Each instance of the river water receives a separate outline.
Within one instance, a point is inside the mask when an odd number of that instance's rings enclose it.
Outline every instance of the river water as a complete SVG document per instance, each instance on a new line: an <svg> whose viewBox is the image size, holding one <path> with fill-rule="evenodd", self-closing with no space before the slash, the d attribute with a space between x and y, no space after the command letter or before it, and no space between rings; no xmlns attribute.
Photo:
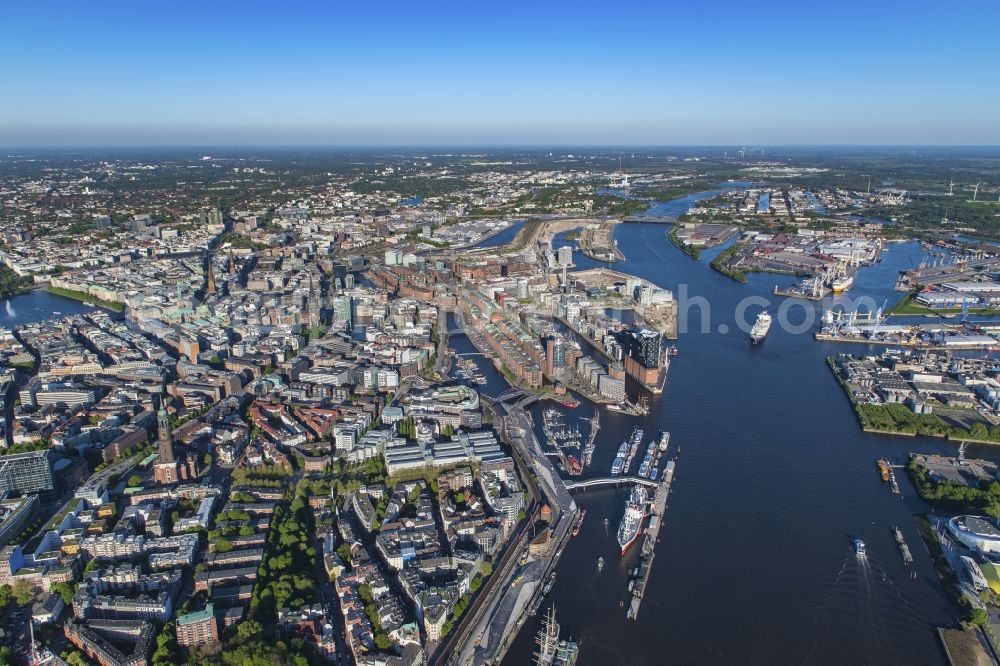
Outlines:
<svg viewBox="0 0 1000 666"><path fill-rule="evenodd" d="M929 511L903 473L898 475L903 496L893 496L877 475L874 459L884 456L901 464L909 451L955 453L955 446L941 440L874 435L861 432L848 400L825 364L825 356L841 352L862 353L866 347L815 342L810 331L796 334L775 325L762 345L752 346L737 322L736 308L747 295L768 300L773 314L782 300L770 294L775 284L788 284L792 278L766 274L751 275L744 286L712 270L707 263L721 248L705 251L697 262L672 247L661 225L622 224L615 234L626 260L613 266L680 293L704 297L710 306L709 332L694 330L681 334L663 395L650 396L650 415L636 418L604 410L591 475L606 475L619 442L639 425L650 439L662 428L672 433L669 457L677 456L677 471L648 589L636 622L625 618L628 573L637 563L637 548L620 558L614 534L624 509L627 490L590 490L576 496L588 513L581 532L566 548L549 602L554 602L563 633L581 642L580 666L615 664L743 664L944 663L934 627L953 624L958 614L936 578L913 521L914 514ZM890 245L881 263L862 269L850 296L869 295L880 306L901 296L892 289L897 272L920 262L919 244ZM528 619L503 663L510 666L530 664L539 619ZM904 567L890 530L900 526L917 561ZM479 363L489 382L483 392L497 394L506 385L490 364ZM868 543L869 562L863 565L855 557L850 543L857 536ZM656 214L676 214L698 197L662 205ZM569 422L592 415L593 407L587 403L568 413ZM969 456L998 458L995 449L970 447ZM462 351L472 350L464 336L455 336L452 343ZM582 269L596 264L578 253L574 259ZM600 555L607 563L602 574L595 569ZM640 390L630 381L629 392L634 399ZM533 409L540 427L542 404Z"/></svg>
<svg viewBox="0 0 1000 666"><path fill-rule="evenodd" d="M494 247L511 243L525 223L524 219L516 222L504 230L476 246L481 248L490 247Z"/></svg>

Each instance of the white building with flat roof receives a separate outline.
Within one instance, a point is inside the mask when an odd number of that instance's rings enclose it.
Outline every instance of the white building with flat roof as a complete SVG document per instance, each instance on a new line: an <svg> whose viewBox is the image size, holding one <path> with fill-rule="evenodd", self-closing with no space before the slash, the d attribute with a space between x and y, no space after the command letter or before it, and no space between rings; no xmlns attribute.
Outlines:
<svg viewBox="0 0 1000 666"><path fill-rule="evenodd" d="M954 517L948 521L947 526L948 530L959 542L968 547L986 553L1000 553L1000 532L995 521L987 517L964 515Z"/></svg>

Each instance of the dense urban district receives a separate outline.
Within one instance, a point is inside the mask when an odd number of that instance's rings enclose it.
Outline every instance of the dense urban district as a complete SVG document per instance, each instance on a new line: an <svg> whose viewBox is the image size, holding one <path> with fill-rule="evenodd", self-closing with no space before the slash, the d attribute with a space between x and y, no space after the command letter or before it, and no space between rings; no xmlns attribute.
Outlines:
<svg viewBox="0 0 1000 666"><path fill-rule="evenodd" d="M15 663L127 666L191 663L392 665L498 663L528 614L534 614L553 582L556 561L584 518L570 493L584 483L600 422L595 412L589 437L562 424L560 414L586 401L629 416L646 414L650 397L663 391L679 333L677 297L666 286L620 271L615 229L622 222L658 225L695 262L703 249L724 245L711 267L740 282L752 271L794 274L802 281L775 294L814 300L851 291L858 269L878 262L887 243L918 239L935 257L899 276L900 302L889 308L827 311L817 339L886 347L881 356L841 354L829 362L867 430L1000 442L999 327L970 317L1000 309L1000 247L983 241L1000 235L1000 162L985 155L906 151L785 153L735 148L673 151L373 152L273 151L9 154L0 159L0 293L10 325L0 328L0 633L0 660ZM928 528L928 540L954 538L969 552L946 549L969 625L983 625L1000 592L1000 489L995 466L914 456L910 469L924 497L956 511ZM644 532L629 618L637 615L673 470L667 432L642 452L639 431L621 446L608 482L635 484L618 536L623 553ZM561 636L552 611L538 639L538 663L573 664L579 647ZM42 295L75 308L17 321L20 300ZM539 441L527 405L546 400L544 439ZM483 364L501 372L509 386L489 394ZM680 215L658 213L661 204L687 197L694 203ZM461 334L478 353L459 354L448 340ZM764 312L750 334L759 343L771 324ZM934 323L896 319L904 314L929 314Z"/></svg>

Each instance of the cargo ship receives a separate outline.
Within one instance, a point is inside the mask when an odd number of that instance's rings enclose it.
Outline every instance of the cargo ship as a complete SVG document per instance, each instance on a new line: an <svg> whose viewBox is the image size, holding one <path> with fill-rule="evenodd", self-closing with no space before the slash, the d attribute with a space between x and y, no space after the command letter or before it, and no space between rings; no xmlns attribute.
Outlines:
<svg viewBox="0 0 1000 666"><path fill-rule="evenodd" d="M842 293L848 290L853 286L854 278L852 275L845 275L834 279L831 283L831 287L834 294Z"/></svg>
<svg viewBox="0 0 1000 666"><path fill-rule="evenodd" d="M580 514L573 528L572 533L574 537L578 536L584 520L586 513L586 509L582 509Z"/></svg>
<svg viewBox="0 0 1000 666"><path fill-rule="evenodd" d="M750 336L752 344L759 344L767 335L770 329L772 322L772 316L765 310L760 313L750 331Z"/></svg>
<svg viewBox="0 0 1000 666"><path fill-rule="evenodd" d="M638 538L642 531L642 524L646 515L647 501L647 492L645 487L637 484L632 491L619 527L617 537L621 552L623 556Z"/></svg>
<svg viewBox="0 0 1000 666"><path fill-rule="evenodd" d="M889 482L891 474L890 467L888 461L883 458L877 459L877 463L880 473L883 482Z"/></svg>

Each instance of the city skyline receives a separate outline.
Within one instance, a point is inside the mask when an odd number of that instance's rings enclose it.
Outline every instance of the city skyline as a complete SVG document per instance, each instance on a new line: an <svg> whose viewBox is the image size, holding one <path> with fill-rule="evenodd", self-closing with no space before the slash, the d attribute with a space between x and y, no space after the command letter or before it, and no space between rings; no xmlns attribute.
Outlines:
<svg viewBox="0 0 1000 666"><path fill-rule="evenodd" d="M379 12L302 2L290 8L254 3L158 7L110 3L97 12L68 2L44 12L28 2L7 6L6 28L0 28L0 58L12 103L0 110L0 146L363 145L861 145L1000 145L1000 94L985 84L998 59L990 31L1000 14L996 4L976 3L947 14L931 3L874 6L852 3L832 12L779 2L750 7L726 3L709 8L640 6L621 13L597 4L489 9L450 5L426 8L389 4Z"/></svg>

